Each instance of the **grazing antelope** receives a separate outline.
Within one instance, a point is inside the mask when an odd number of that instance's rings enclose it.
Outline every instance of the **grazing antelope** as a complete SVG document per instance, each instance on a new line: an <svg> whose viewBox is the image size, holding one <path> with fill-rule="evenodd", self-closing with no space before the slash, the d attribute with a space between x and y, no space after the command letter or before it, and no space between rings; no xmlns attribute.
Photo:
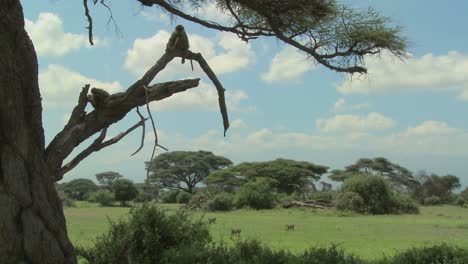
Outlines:
<svg viewBox="0 0 468 264"><path fill-rule="evenodd" d="M238 236L239 238L241 231L241 229L239 228L235 229L231 229L231 237L234 236Z"/></svg>
<svg viewBox="0 0 468 264"><path fill-rule="evenodd" d="M286 224L285 226L285 230L288 231L294 231L295 229L295 225L293 224Z"/></svg>
<svg viewBox="0 0 468 264"><path fill-rule="evenodd" d="M216 222L216 218L208 218L208 223L210 224L214 224Z"/></svg>

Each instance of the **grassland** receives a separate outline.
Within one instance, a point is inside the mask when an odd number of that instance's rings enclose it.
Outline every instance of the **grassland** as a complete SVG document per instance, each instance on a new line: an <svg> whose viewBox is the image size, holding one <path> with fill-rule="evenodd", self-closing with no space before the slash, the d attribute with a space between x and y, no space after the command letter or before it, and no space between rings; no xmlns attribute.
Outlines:
<svg viewBox="0 0 468 264"><path fill-rule="evenodd" d="M444 242L468 248L468 209L451 206L439 207L422 207L420 215L369 216L342 214L332 211L320 211L293 209L283 209L255 211L251 210L240 210L224 213L195 213L193 217L197 219L217 218L216 223L209 226L214 240L229 243L238 238L230 239L230 228L242 228L240 239L254 238L260 240L277 249L287 249L296 252L315 245L323 245L338 244L347 251L368 259L378 258L384 255L392 255L399 250L407 248ZM93 238L100 233L105 231L108 226L108 219L117 219L127 214L129 208L109 207L104 208L84 203L77 207L65 209L70 235L73 242L80 245L91 245ZM297 230L288 232L284 230L284 224L295 224ZM177 210L177 205L160 205L169 210Z"/></svg>

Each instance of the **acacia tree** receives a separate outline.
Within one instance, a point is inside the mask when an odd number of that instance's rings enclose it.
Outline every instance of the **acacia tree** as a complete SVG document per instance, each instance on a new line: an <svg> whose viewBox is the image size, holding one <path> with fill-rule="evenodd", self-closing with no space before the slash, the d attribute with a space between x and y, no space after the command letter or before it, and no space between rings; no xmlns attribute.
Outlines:
<svg viewBox="0 0 468 264"><path fill-rule="evenodd" d="M124 177L120 174L120 173L112 171L106 171L108 172L104 172L98 173L95 175L97 180L101 185L110 190L112 190L112 184L117 180Z"/></svg>
<svg viewBox="0 0 468 264"><path fill-rule="evenodd" d="M378 175L383 177L394 186L404 189L414 190L419 184L418 180L414 177L411 171L400 165L395 163L391 162L385 158L381 157L371 159L369 158L361 158L355 163L344 168L344 170L335 170L331 171L331 175L329 176L332 180L341 182L356 174L371 174Z"/></svg>
<svg viewBox="0 0 468 264"><path fill-rule="evenodd" d="M42 106L38 78L37 56L33 44L24 28L24 18L20 0L2 0L0 6L0 201L0 255L4 263L17 263L23 260L29 263L43 263L48 264L77 263L74 249L68 237L63 209L53 184L90 154L118 141L144 122L144 118L134 126L113 139L104 141L108 127L122 119L129 111L150 101L161 100L174 94L198 86L200 79L190 79L149 85L156 75L175 57L185 56L198 62L214 83L218 91L225 132L229 125L224 99L224 88L206 63L201 54L177 52L166 53L138 80L123 92L110 95L100 110L85 113L89 85L85 85L68 122L62 131L57 134L49 145L45 147L44 132L42 124ZM332 70L349 73L366 73L362 63L363 57L368 54L377 54L387 50L399 57L405 55L405 40L399 35L400 29L389 24L389 20L372 11L357 12L328 0L215 0L218 8L227 12L232 18L230 24L222 25L207 21L184 12L189 7L203 8L210 2L203 0L135 0L146 6L158 6L174 15L210 28L234 33L246 41L260 37L274 37L304 52L317 62ZM92 144L67 164L62 164L76 147L100 131L100 134ZM92 21L88 8L88 0L83 0L85 13L88 20L89 39L92 44ZM106 0L93 0L89 3L106 5Z"/></svg>
<svg viewBox="0 0 468 264"><path fill-rule="evenodd" d="M213 153L206 151L173 151L165 153L159 155L150 162L146 163L147 170L151 172L149 179L149 183L155 183L158 187L185 191L189 193L193 193L194 187L212 172L226 167L232 165L232 162L228 159L224 157L215 155Z"/></svg>
<svg viewBox="0 0 468 264"><path fill-rule="evenodd" d="M224 189L232 189L233 186L239 186L250 180L257 178L269 178L274 180L273 186L280 192L292 193L294 191L302 190L311 186L311 185L315 186L313 182L320 179L323 174L327 172L328 167L319 165L304 161L298 161L280 158L275 160L262 162L244 162L226 169L213 172L203 181L208 185L213 185L221 187Z"/></svg>

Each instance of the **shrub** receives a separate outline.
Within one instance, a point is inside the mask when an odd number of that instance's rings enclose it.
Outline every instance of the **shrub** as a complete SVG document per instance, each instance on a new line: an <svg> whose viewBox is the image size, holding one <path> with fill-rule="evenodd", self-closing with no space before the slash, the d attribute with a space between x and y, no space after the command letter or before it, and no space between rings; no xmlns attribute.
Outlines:
<svg viewBox="0 0 468 264"><path fill-rule="evenodd" d="M418 211L416 204L411 198L397 191L392 191L390 186L388 184L382 177L368 174L362 174L358 175L355 175L347 179L338 192L335 204L338 209L355 211L359 213L378 214L401 213L417 213Z"/></svg>
<svg viewBox="0 0 468 264"><path fill-rule="evenodd" d="M68 196L65 192L61 191L58 191L58 195L62 203L62 206L65 207L75 207L75 201L69 197Z"/></svg>
<svg viewBox="0 0 468 264"><path fill-rule="evenodd" d="M116 200L121 202L121 205L125 206L127 201L133 200L138 195L138 191L135 186L134 183L129 180L125 179L120 179L113 182L112 187L115 197Z"/></svg>
<svg viewBox="0 0 468 264"><path fill-rule="evenodd" d="M131 209L128 219L110 223L110 227L107 232L97 237L92 248L78 248L78 254L84 258L90 263L97 264L120 263L128 263L127 258L131 258L131 263L147 264L160 263L180 263L167 260L178 252L185 252L187 248L191 248L198 252L203 252L204 248L211 240L207 227L201 221L193 222L189 220L189 216L181 211L174 214L169 214L154 205L149 204L145 204L141 207Z"/></svg>
<svg viewBox="0 0 468 264"><path fill-rule="evenodd" d="M192 194L189 193L184 191L182 191L178 193L176 197L176 202L180 204L184 204L189 202L191 197L192 197Z"/></svg>
<svg viewBox="0 0 468 264"><path fill-rule="evenodd" d="M456 201L456 204L462 206L468 206L468 188L465 188L459 195Z"/></svg>
<svg viewBox="0 0 468 264"><path fill-rule="evenodd" d="M105 190L100 190L91 194L89 199L88 200L88 201L96 203L98 203L103 206L112 206L115 201L114 195L110 192Z"/></svg>
<svg viewBox="0 0 468 264"><path fill-rule="evenodd" d="M88 179L75 179L71 181L63 184L61 187L68 197L75 200L82 201L87 200L90 194L98 190L98 186L92 181Z"/></svg>
<svg viewBox="0 0 468 264"><path fill-rule="evenodd" d="M172 190L170 191L166 191L161 193L160 198L162 203L177 203L177 196L179 192L180 191L176 191Z"/></svg>
<svg viewBox="0 0 468 264"><path fill-rule="evenodd" d="M423 203L425 205L437 205L441 203L441 201L440 197L436 196L432 196L424 198Z"/></svg>
<svg viewBox="0 0 468 264"><path fill-rule="evenodd" d="M250 207L257 210L262 209L269 209L274 208L276 202L276 198L271 186L271 180L264 178L255 178L243 185L239 191L236 196L236 205L239 207L249 206Z"/></svg>
<svg viewBox="0 0 468 264"><path fill-rule="evenodd" d="M440 245L430 246L426 247L416 248L409 249L402 252L393 257L389 258L384 258L383 260L377 261L377 264L461 264L468 263L468 250L466 249L454 246L450 246L446 244L442 244Z"/></svg>
<svg viewBox="0 0 468 264"><path fill-rule="evenodd" d="M339 192L334 202L337 209L341 210L358 212L359 213L365 213L366 211L365 203L363 199L358 193L354 192Z"/></svg>
<svg viewBox="0 0 468 264"><path fill-rule="evenodd" d="M211 211L228 211L232 210L234 206L233 197L233 196L227 193L221 193L216 195L211 199L207 202L207 209Z"/></svg>
<svg viewBox="0 0 468 264"><path fill-rule="evenodd" d="M137 203L143 203L151 201L153 198L150 194L140 191L139 192L137 196L133 201Z"/></svg>
<svg viewBox="0 0 468 264"><path fill-rule="evenodd" d="M413 199L408 195L399 191L394 191L392 197L393 202L391 208L391 213L401 214L402 213L407 213L418 214L419 212L419 208L415 200Z"/></svg>

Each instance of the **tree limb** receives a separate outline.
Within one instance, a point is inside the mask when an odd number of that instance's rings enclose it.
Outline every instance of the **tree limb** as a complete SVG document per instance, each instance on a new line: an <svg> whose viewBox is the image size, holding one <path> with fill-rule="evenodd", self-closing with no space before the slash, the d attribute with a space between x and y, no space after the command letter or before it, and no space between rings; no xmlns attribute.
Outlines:
<svg viewBox="0 0 468 264"><path fill-rule="evenodd" d="M87 17L88 23L88 27L86 27L88 30L88 35L89 43L92 45L94 45L93 40L93 24L91 14L90 16L87 0L83 0L83 4L85 9L85 16Z"/></svg>

